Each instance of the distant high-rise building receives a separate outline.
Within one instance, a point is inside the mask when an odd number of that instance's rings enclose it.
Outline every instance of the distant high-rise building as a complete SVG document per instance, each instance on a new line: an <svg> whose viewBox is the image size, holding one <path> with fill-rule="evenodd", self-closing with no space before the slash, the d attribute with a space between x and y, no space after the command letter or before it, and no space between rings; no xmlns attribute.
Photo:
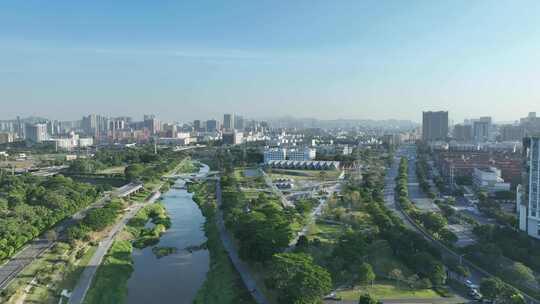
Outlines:
<svg viewBox="0 0 540 304"><path fill-rule="evenodd" d="M244 121L243 117L239 115L235 115L234 118L234 129L242 131L243 129L244 131Z"/></svg>
<svg viewBox="0 0 540 304"><path fill-rule="evenodd" d="M61 131L60 128L60 122L56 120L51 120L47 122L47 130L48 134L52 136L59 135Z"/></svg>
<svg viewBox="0 0 540 304"><path fill-rule="evenodd" d="M500 127L501 139L503 141L521 141L523 138L524 134L524 130L522 126L518 125L511 125L507 124Z"/></svg>
<svg viewBox="0 0 540 304"><path fill-rule="evenodd" d="M47 133L47 124L26 124L25 132L27 141L28 140L36 143L40 143L48 138Z"/></svg>
<svg viewBox="0 0 540 304"><path fill-rule="evenodd" d="M127 124L126 120L122 118L115 118L109 120L109 125L108 130L113 132L121 130L123 130L126 128Z"/></svg>
<svg viewBox="0 0 540 304"><path fill-rule="evenodd" d="M234 115L232 114L224 114L223 121L223 129L226 130L233 130L234 128Z"/></svg>
<svg viewBox="0 0 540 304"><path fill-rule="evenodd" d="M425 141L443 141L447 139L448 135L448 111L435 111L437 112L430 111L427 112L423 112L422 129L422 139Z"/></svg>
<svg viewBox="0 0 540 304"><path fill-rule="evenodd" d="M157 117L153 114L145 114L143 117L143 121L147 121L153 119L154 119Z"/></svg>
<svg viewBox="0 0 540 304"><path fill-rule="evenodd" d="M470 125L462 124L458 124L454 126L454 127L452 135L453 139L458 141L462 141L466 142L471 141L472 137L472 126Z"/></svg>
<svg viewBox="0 0 540 304"><path fill-rule="evenodd" d="M17 117L16 130L18 138L22 138L20 139L27 137L25 136L25 132L26 130L25 125L22 121L18 115Z"/></svg>
<svg viewBox="0 0 540 304"><path fill-rule="evenodd" d="M523 170L522 185L518 186L516 203L519 216L519 228L535 238L540 239L540 135L530 136L523 139Z"/></svg>
<svg viewBox="0 0 540 304"><path fill-rule="evenodd" d="M520 119L520 125L523 127L524 135L532 134L536 134L540 132L540 117L536 117L536 112L530 112L527 117L523 118Z"/></svg>
<svg viewBox="0 0 540 304"><path fill-rule="evenodd" d="M214 132L218 130L218 123L215 119L211 119L206 121L206 131L209 132Z"/></svg>
<svg viewBox="0 0 540 304"><path fill-rule="evenodd" d="M490 139L491 119L480 118L482 119L478 120L477 120L473 122L473 137L476 142L484 142L489 140Z"/></svg>
<svg viewBox="0 0 540 304"><path fill-rule="evenodd" d="M94 114L89 115L82 118L82 127L83 131L88 135L95 136L93 137L98 137L102 135L106 135L109 128L109 119L103 116Z"/></svg>
<svg viewBox="0 0 540 304"><path fill-rule="evenodd" d="M146 128L150 131L150 134L154 135L160 132L161 130L161 122L157 119L156 119L155 115L144 115L144 124Z"/></svg>
<svg viewBox="0 0 540 304"><path fill-rule="evenodd" d="M193 125L194 131L198 132L201 131L201 121L199 120L194 120Z"/></svg>

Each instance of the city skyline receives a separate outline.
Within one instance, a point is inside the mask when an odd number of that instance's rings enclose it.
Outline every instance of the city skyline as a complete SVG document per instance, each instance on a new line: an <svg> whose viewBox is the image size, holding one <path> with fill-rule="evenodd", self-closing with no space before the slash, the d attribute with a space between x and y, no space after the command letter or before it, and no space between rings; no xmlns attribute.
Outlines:
<svg viewBox="0 0 540 304"><path fill-rule="evenodd" d="M47 5L31 2L13 2L0 11L0 100L3 120L23 114L47 116L62 120L92 113L123 113L136 117L152 112L166 120L191 120L200 117L220 117L223 112L243 113L246 117L289 116L294 113L321 119L404 119L421 122L420 111L448 110L453 121L488 115L499 121L513 121L536 109L540 95L536 75L540 67L540 27L535 13L540 4L532 0L517 6L513 1L487 2L416 3L343 1L339 6L324 2L251 3L235 1L220 5L213 2L144 4L131 2L127 10L125 3L56 1Z"/></svg>

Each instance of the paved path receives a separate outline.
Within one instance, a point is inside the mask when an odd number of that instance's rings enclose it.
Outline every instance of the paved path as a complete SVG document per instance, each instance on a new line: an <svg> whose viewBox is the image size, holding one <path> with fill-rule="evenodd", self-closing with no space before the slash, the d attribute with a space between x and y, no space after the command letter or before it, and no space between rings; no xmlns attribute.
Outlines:
<svg viewBox="0 0 540 304"><path fill-rule="evenodd" d="M284 207L294 207L294 204L289 201L277 187L273 182L269 175L262 169L259 168L260 171L264 179L267 186L268 187L279 197Z"/></svg>
<svg viewBox="0 0 540 304"><path fill-rule="evenodd" d="M116 223L108 234L107 237L100 242L97 249L89 263L86 265L84 270L76 285L68 302L68 304L75 304L82 303L90 287L95 274L104 257L112 245L118 233L122 230L129 220L135 216L140 209L146 205L154 202L159 196L159 191L157 191L144 203L135 204L131 206L129 211L123 216L120 222Z"/></svg>
<svg viewBox="0 0 540 304"><path fill-rule="evenodd" d="M42 235L32 241L9 260L0 266L0 290L2 290L8 286L16 276L20 273L32 262L55 244L55 240L50 240ZM57 225L54 229L59 235L63 234L66 229L75 223L85 215L87 211L93 208L99 208L103 206L109 197L108 195L104 195L104 196L86 208L76 213L69 219L65 220Z"/></svg>
<svg viewBox="0 0 540 304"><path fill-rule="evenodd" d="M327 189L328 193L327 197L322 197L324 198L319 199L319 204L314 209L311 213L308 221L301 231L299 231L297 235L290 241L288 249L286 248L285 252L291 252L295 248L298 241L301 236L305 236L308 232L310 224L315 222L322 214L322 210L325 205L330 197L335 193L340 191L341 183L337 181L334 185ZM318 190L315 189L309 192L313 194Z"/></svg>
<svg viewBox="0 0 540 304"><path fill-rule="evenodd" d="M242 261L239 257L234 246L234 242L233 239L226 229L223 217L223 213L221 209L222 199L220 179L218 178L216 182L216 197L218 208L218 215L216 219L221 240L229 256L231 261L239 274L246 287L250 292L256 302L260 304L266 304L268 301L257 286L256 282L251 274L247 264Z"/></svg>

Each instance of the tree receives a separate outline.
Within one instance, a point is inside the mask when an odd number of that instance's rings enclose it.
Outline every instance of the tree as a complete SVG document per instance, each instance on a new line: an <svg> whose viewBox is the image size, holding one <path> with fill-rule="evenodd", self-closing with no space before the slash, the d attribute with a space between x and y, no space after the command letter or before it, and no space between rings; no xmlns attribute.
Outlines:
<svg viewBox="0 0 540 304"><path fill-rule="evenodd" d="M358 304L381 304L383 303L379 301L374 298L368 293L365 293L360 296Z"/></svg>
<svg viewBox="0 0 540 304"><path fill-rule="evenodd" d="M495 277L491 277L482 280L480 286L480 291L485 298L493 301L497 299L501 294L503 290L504 286L504 284L499 278Z"/></svg>
<svg viewBox="0 0 540 304"><path fill-rule="evenodd" d="M437 233L443 229L446 225L447 223L445 218L439 214L438 214L434 212L426 212L421 215L420 220L421 220L424 227L429 230L435 233Z"/></svg>
<svg viewBox="0 0 540 304"><path fill-rule="evenodd" d="M504 277L508 278L509 280L517 282L521 284L529 282L534 280L535 278L533 271L530 268L519 262L516 262L504 269L503 273Z"/></svg>
<svg viewBox="0 0 540 304"><path fill-rule="evenodd" d="M272 258L273 254L277 253L283 248L287 247L292 236L292 231L290 225L290 221L286 218L281 209L273 204L269 203L262 207L249 213L244 213L239 216L238 222L235 226L235 235L240 241L240 248L239 253L241 258L253 261L258 261L263 262Z"/></svg>
<svg viewBox="0 0 540 304"><path fill-rule="evenodd" d="M327 270L315 264L312 257L306 254L300 253L282 253L280 254L275 254L272 259L272 266L266 281L269 288L276 290L278 294L279 303L304 304L318 303L322 297L330 291L332 287L332 282L331 277Z"/></svg>
<svg viewBox="0 0 540 304"><path fill-rule="evenodd" d="M145 170L144 166L140 164L135 164L127 166L124 172L125 175L128 180L131 181L139 180L141 176Z"/></svg>
<svg viewBox="0 0 540 304"><path fill-rule="evenodd" d="M368 263L362 263L359 268L358 274L358 278L361 283L366 284L370 283L373 284L374 279L375 281L376 276L371 265Z"/></svg>
<svg viewBox="0 0 540 304"><path fill-rule="evenodd" d="M344 259L347 265L352 266L353 271L362 261L364 256L367 252L367 245L365 239L365 234L358 232L348 231L340 237L336 246L334 249L333 254L334 257L340 257Z"/></svg>
<svg viewBox="0 0 540 304"><path fill-rule="evenodd" d="M525 304L527 303L523 295L517 293L512 295L511 295L509 299L509 303L514 304Z"/></svg>

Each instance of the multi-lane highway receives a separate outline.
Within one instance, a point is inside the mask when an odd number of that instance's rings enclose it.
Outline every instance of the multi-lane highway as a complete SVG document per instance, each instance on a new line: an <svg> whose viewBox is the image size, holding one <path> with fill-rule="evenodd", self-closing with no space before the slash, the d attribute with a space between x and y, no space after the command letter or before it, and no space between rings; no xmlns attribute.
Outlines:
<svg viewBox="0 0 540 304"><path fill-rule="evenodd" d="M476 285L480 285L480 281L484 278L492 276L482 269L467 260L462 258L459 254L444 245L433 238L411 219L407 214L403 212L395 202L386 201L385 204L394 212L403 219L404 223L415 231L419 233L428 241L438 248L439 248L443 256L446 257L458 258L469 268L470 272L469 280ZM406 145L397 152L392 167L389 171L385 180L386 184L385 189L385 194L390 187L395 188L395 178L397 175L397 170L399 163L401 157L407 157L411 161L416 161L416 149ZM539 302L527 295L523 294L528 303L539 303ZM386 195L385 199L388 200L395 197L392 195ZM415 172L408 171L410 179L412 175L416 176Z"/></svg>

